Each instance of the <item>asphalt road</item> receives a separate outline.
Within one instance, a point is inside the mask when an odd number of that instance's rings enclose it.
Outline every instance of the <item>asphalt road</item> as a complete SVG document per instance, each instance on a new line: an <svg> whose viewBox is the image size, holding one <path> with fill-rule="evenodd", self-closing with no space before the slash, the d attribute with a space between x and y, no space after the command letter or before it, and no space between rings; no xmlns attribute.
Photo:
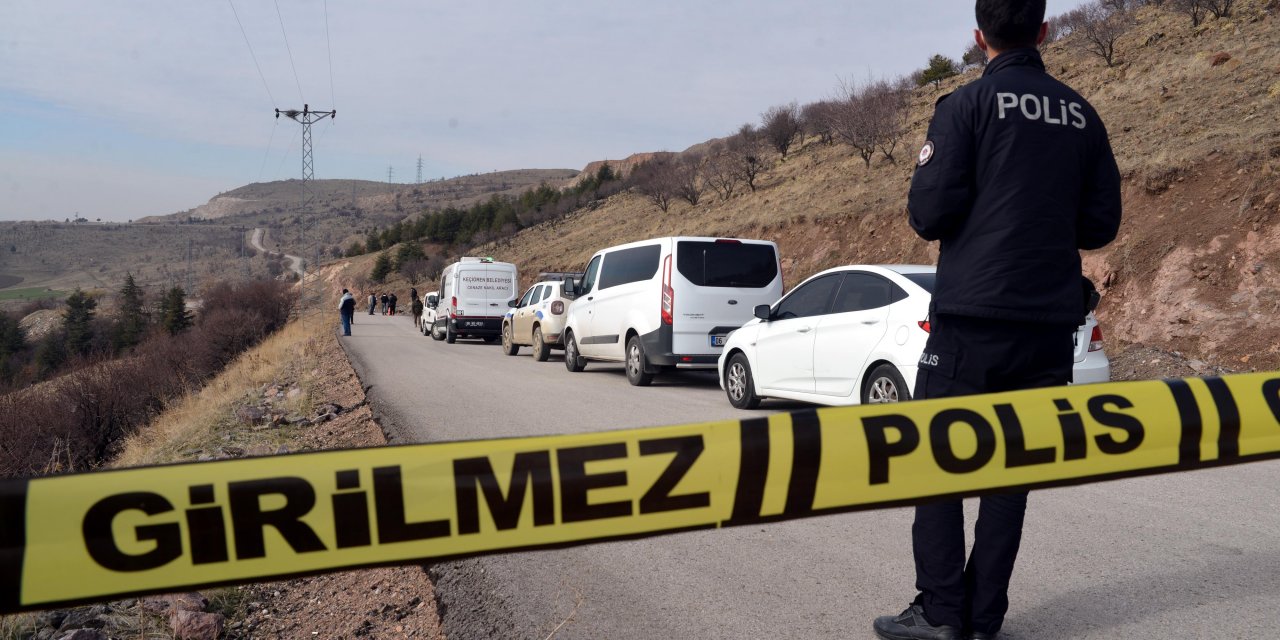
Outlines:
<svg viewBox="0 0 1280 640"><path fill-rule="evenodd" d="M869 627L874 616L899 612L914 595L908 508L586 546L445 563L432 567L448 638L595 638L875 638ZM1280 462L1041 491L1032 494L1022 550L1011 591L1011 608L1002 637L1010 639L1257 638L1274 636L1280 611ZM414 333L411 318L357 315L353 336L342 340L392 441L431 441L564 433L744 417L730 407L712 376L698 373L659 378L651 389L630 388L621 368L592 363L584 374L568 374L558 353L547 363L503 355L498 346L469 341L448 345ZM800 406L764 404L763 410L780 410ZM970 533L977 504L968 505Z"/></svg>
<svg viewBox="0 0 1280 640"><path fill-rule="evenodd" d="M261 228L254 229L250 238L250 243L253 248L262 253L270 255L278 253L268 249L263 245L263 241L265 234L265 230ZM280 253L287 263L287 267L300 277L305 275L302 265L302 258L298 256L288 254Z"/></svg>

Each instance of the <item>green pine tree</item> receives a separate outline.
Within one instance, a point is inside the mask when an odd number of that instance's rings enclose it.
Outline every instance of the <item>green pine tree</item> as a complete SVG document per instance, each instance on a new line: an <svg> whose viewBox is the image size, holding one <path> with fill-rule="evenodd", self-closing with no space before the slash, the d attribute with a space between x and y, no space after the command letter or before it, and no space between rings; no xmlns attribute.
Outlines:
<svg viewBox="0 0 1280 640"><path fill-rule="evenodd" d="M932 83L936 89L940 87L942 81L959 73L958 66L956 62L944 55L940 54L935 54L930 58L928 66L924 70L920 72L918 83L921 86Z"/></svg>
<svg viewBox="0 0 1280 640"><path fill-rule="evenodd" d="M94 335L93 324L94 312L98 303L95 299L77 288L66 300L67 309L64 314L63 325L63 330L65 334L67 351L74 354L84 355L88 353L92 347Z"/></svg>
<svg viewBox="0 0 1280 640"><path fill-rule="evenodd" d="M170 334L175 335L190 327L192 323L191 313L186 309L185 292L181 287L175 286L169 290L164 299L162 305L163 326Z"/></svg>
<svg viewBox="0 0 1280 640"><path fill-rule="evenodd" d="M141 287L137 285L131 273L127 272L125 281L120 293L119 311L112 338L113 346L117 351L129 348L138 344L146 330L147 320L144 310L144 293Z"/></svg>
<svg viewBox="0 0 1280 640"><path fill-rule="evenodd" d="M379 254L375 262L370 278L377 283L381 283L385 281L386 276L392 272L392 259L388 252L384 252Z"/></svg>

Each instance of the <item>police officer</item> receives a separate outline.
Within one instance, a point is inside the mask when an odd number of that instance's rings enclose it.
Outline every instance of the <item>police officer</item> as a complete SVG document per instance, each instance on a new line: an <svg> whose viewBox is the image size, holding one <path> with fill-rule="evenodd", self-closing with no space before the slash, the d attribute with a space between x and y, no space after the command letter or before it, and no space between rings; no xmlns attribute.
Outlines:
<svg viewBox="0 0 1280 640"><path fill-rule="evenodd" d="M1071 381L1073 334L1086 315L1079 249L1099 249L1115 239L1121 218L1120 178L1103 123L1092 107L1076 92L1048 75L1036 47L1046 37L1045 0L976 0L976 43L989 55L984 77L939 100L913 177L908 204L910 224L924 240L940 240L940 255L930 317L932 330L919 368L914 397L924 399L1062 385ZM917 506L912 532L918 596L901 615L877 618L873 626L878 636L889 640L995 638L1008 607L1008 587L1021 538L1027 493L1015 492L982 497L972 551L966 563L963 506L958 499Z"/></svg>

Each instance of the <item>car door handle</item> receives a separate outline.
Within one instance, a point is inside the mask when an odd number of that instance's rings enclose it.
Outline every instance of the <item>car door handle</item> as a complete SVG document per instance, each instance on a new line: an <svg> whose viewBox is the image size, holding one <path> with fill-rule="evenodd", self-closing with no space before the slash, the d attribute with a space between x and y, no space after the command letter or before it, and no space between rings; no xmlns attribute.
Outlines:
<svg viewBox="0 0 1280 640"><path fill-rule="evenodd" d="M872 325L879 324L880 320L865 320L860 322L862 323L860 324L867 325Z"/></svg>
<svg viewBox="0 0 1280 640"><path fill-rule="evenodd" d="M811 331L813 327L806 326L805 327L797 328L796 331L798 333L807 333Z"/></svg>

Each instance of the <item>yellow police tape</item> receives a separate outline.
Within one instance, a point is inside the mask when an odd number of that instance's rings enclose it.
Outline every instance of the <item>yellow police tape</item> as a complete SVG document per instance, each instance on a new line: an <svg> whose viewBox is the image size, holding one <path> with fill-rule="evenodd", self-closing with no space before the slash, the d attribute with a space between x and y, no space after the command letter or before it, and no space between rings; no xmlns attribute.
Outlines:
<svg viewBox="0 0 1280 640"><path fill-rule="evenodd" d="M1114 383L883 405L813 410L733 421L555 436L386 447L107 471L0 483L0 613L72 603L345 569L533 549L925 502L943 496L970 496L1003 489L1058 486L1224 465L1280 457L1280 372L1193 380Z"/></svg>

